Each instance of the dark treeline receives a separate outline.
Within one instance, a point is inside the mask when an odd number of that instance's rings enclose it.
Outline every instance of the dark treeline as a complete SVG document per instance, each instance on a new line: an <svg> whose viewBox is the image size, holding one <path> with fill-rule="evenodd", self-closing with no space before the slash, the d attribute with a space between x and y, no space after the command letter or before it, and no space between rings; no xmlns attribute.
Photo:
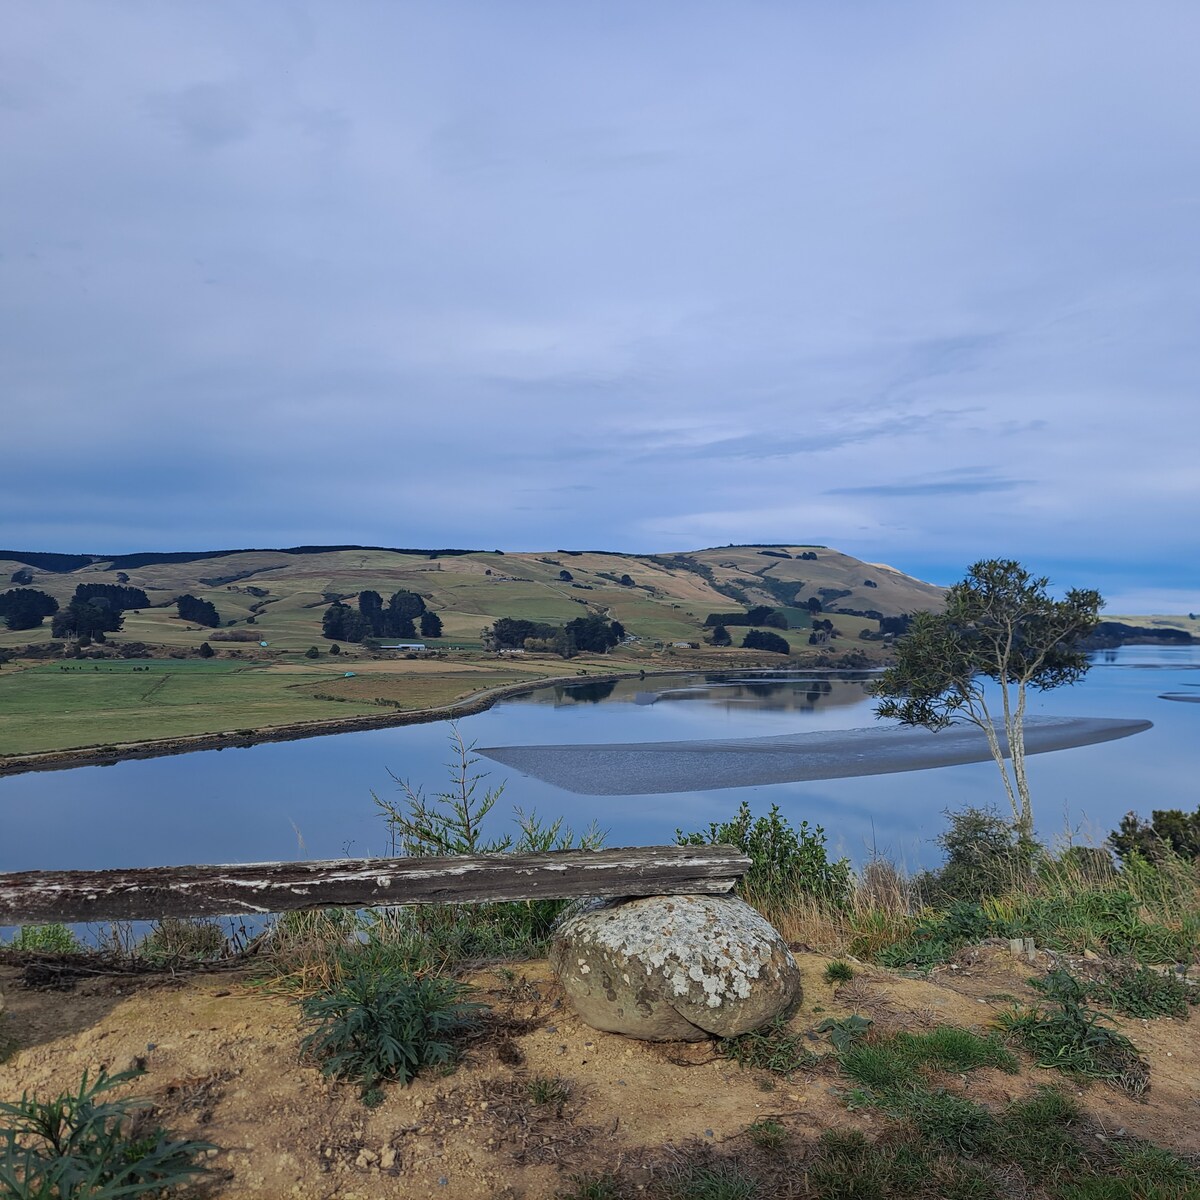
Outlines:
<svg viewBox="0 0 1200 1200"><path fill-rule="evenodd" d="M76 586L75 599L86 601L102 598L108 600L109 606L120 611L142 609L150 606L150 602L145 591L141 588L119 585L121 584L87 583Z"/></svg>
<svg viewBox="0 0 1200 1200"><path fill-rule="evenodd" d="M706 627L727 626L763 626L784 629L788 627L786 615L769 606L757 606L747 612L709 613L704 623Z"/></svg>
<svg viewBox="0 0 1200 1200"><path fill-rule="evenodd" d="M456 548L409 548L351 545L305 545L282 548L240 548L205 551L143 552L121 555L69 554L0 550L0 559L25 563L39 569L59 573L65 573L98 563L108 562L113 569L134 569L155 564L175 564L201 561L236 554L254 553L307 554L356 550L376 551L429 557L458 556L482 552L476 550Z"/></svg>
<svg viewBox="0 0 1200 1200"><path fill-rule="evenodd" d="M325 612L322 623L323 637L333 641L359 643L368 638L383 637L416 638L416 620L420 619L422 637L439 637L442 630L440 618L428 611L425 601L418 593L403 590L393 593L385 606L380 594L372 589L359 593L357 609L336 600Z"/></svg>
<svg viewBox="0 0 1200 1200"><path fill-rule="evenodd" d="M215 628L221 624L221 619L215 606L209 601L203 600L189 594L184 594L177 598L176 603L178 614L181 619L203 627Z"/></svg>
<svg viewBox="0 0 1200 1200"><path fill-rule="evenodd" d="M96 596L92 598L73 598L67 607L57 612L52 619L52 636L57 637L73 637L103 641L106 633L120 631L123 624L123 613L121 609L113 606L105 596Z"/></svg>

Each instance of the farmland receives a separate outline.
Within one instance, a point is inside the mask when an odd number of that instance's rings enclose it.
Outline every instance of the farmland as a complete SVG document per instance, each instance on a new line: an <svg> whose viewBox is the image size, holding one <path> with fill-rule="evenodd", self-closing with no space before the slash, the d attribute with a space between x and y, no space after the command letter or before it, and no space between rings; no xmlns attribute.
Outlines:
<svg viewBox="0 0 1200 1200"><path fill-rule="evenodd" d="M397 717L460 702L498 688L569 676L646 670L782 665L779 656L737 650L746 627L733 627L734 649L706 646L708 613L741 611L763 604L784 609L790 628L783 631L797 663L872 646L859 638L878 623L855 612L898 613L940 604L940 590L898 572L820 547L727 547L682 555L621 555L598 551L535 553L396 551L369 548L235 551L201 556L151 555L50 563L36 555L0 552L0 576L51 595L65 608L79 584L115 583L144 590L150 606L125 612L122 630L87 648L53 637L50 620L36 629L0 630L0 653L11 660L0 671L0 756L22 755L369 718ZM442 622L442 637L427 639L428 654L410 657L348 644L336 649L322 635L322 614L335 599L352 605L364 590L417 592ZM589 613L621 621L630 638L610 655L565 659L552 655L499 656L483 649L483 633L502 615L559 626ZM184 594L212 603L219 613L220 627L208 628L180 618L174 602ZM809 647L811 598L819 598L840 636L830 647Z"/></svg>

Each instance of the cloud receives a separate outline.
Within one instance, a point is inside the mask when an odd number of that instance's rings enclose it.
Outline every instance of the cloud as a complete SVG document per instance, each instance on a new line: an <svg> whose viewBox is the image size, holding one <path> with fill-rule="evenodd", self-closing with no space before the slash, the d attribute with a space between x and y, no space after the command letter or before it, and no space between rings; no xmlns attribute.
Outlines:
<svg viewBox="0 0 1200 1200"><path fill-rule="evenodd" d="M210 151L243 140L249 136L252 128L249 97L245 88L237 84L196 83L177 90L152 94L146 101L148 111L169 126L187 146L202 151ZM313 125L309 117L309 131Z"/></svg>
<svg viewBox="0 0 1200 1200"><path fill-rule="evenodd" d="M1188 50L1200 33L1200 11L1172 1L1150 15L1071 4L1051 12L1024 0L1002 8L707 6L686 23L654 6L513 11L477 3L427 8L161 6L149 16L69 2L23 7L7 22L0 71L0 388L10 460L0 478L12 538L47 549L327 541L412 542L539 548L584 544L653 552L746 539L822 542L946 581L983 554L1029 558L1053 576L1139 595L1197 582L1195 446L1200 439L1196 197L1200 195L1199 104Z"/></svg>

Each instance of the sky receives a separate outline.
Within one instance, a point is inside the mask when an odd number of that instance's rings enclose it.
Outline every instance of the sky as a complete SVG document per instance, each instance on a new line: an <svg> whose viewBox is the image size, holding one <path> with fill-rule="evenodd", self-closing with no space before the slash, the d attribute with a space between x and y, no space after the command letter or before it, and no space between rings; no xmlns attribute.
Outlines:
<svg viewBox="0 0 1200 1200"><path fill-rule="evenodd" d="M1114 612L1200 611L1197 534L1200 332L1200 4L1186 2L688 2L232 2L0 2L0 543L9 548L103 553L324 543L663 552L742 542L821 543L946 584L980 557L1016 557L1062 586L1100 587Z"/></svg>

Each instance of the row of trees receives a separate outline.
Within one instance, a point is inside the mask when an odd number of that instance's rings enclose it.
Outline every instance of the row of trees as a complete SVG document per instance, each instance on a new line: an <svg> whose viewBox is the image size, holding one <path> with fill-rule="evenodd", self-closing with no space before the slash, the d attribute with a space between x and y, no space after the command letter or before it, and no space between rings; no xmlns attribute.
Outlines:
<svg viewBox="0 0 1200 1200"><path fill-rule="evenodd" d="M706 627L730 626L747 626L770 627L784 629L788 628L787 616L773 607L764 605L755 607L746 612L709 613L704 622Z"/></svg>
<svg viewBox="0 0 1200 1200"><path fill-rule="evenodd" d="M413 638L417 636L417 621L423 638L434 638L442 636L443 626L437 614L427 609L424 599L417 593L403 590L393 593L386 605L378 592L368 590L359 594L356 609L340 601L332 602L322 618L322 634L327 640L359 644L369 637Z"/></svg>

